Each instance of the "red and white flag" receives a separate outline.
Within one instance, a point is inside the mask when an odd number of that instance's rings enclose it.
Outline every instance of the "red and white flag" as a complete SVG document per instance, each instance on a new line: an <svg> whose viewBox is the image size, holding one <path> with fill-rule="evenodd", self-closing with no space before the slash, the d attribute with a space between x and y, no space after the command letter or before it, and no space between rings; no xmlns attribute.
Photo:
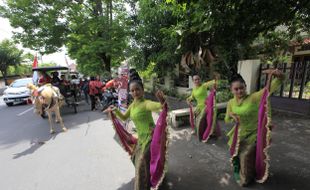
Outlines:
<svg viewBox="0 0 310 190"><path fill-rule="evenodd" d="M39 76L38 78L38 72L36 71L33 72L33 78L32 76L33 82L33 84L37 85L38 81ZM39 67L38 66L37 54L36 56L35 54L34 60L32 65L32 69Z"/></svg>

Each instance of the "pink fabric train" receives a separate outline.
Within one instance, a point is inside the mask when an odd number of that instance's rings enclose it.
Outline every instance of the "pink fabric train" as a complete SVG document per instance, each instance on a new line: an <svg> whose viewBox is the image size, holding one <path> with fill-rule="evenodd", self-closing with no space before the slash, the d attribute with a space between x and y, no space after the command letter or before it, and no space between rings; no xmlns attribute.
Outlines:
<svg viewBox="0 0 310 190"><path fill-rule="evenodd" d="M267 151L269 147L270 143L270 135L271 131L269 127L270 127L270 118L268 113L269 111L268 106L268 102L269 92L268 88L265 88L261 100L259 107L258 118L257 138L256 149L256 161L255 165L256 169L256 181L260 183L262 183L267 179L268 175L268 168L269 166L268 161L269 157Z"/></svg>
<svg viewBox="0 0 310 190"><path fill-rule="evenodd" d="M219 136L221 135L220 128L220 127L217 122L216 113L216 92L215 88L212 88L208 96L205 100L205 105L206 109L200 114L202 114L198 122L198 120L195 121L200 123L196 124L197 128L198 139L201 141L206 142L207 142L211 135Z"/></svg>
<svg viewBox="0 0 310 190"><path fill-rule="evenodd" d="M205 102L206 106L206 122L207 126L204 132L202 137L202 141L207 142L210 137L210 135L214 133L216 136L220 136L221 134L219 124L217 123L216 114L216 92L215 88L212 88L208 97L207 98Z"/></svg>
<svg viewBox="0 0 310 190"><path fill-rule="evenodd" d="M152 140L151 145L151 153L150 168L151 182L151 186L156 189L158 188L158 187L161 183L165 175L165 167L167 156L166 158L168 137L167 134L167 121L166 121L168 109L167 105L166 103L157 121L156 126L153 132Z"/></svg>
<svg viewBox="0 0 310 190"><path fill-rule="evenodd" d="M110 114L113 125L117 135L118 135L120 142L122 146L125 150L125 151L129 153L130 157L133 154L135 146L136 146L137 142L137 137L136 139L133 135L126 131L122 123L118 120L114 114L114 113L111 112Z"/></svg>

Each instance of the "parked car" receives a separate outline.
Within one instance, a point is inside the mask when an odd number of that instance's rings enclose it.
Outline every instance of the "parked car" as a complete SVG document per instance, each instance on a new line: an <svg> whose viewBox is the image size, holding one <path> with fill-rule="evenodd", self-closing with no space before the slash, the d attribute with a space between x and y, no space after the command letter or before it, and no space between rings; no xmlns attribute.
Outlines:
<svg viewBox="0 0 310 190"><path fill-rule="evenodd" d="M31 95L30 93L31 93L27 86L28 83L33 83L32 78L21 78L23 79L18 79L12 82L3 93L3 99L7 106L13 106L11 105L27 102Z"/></svg>

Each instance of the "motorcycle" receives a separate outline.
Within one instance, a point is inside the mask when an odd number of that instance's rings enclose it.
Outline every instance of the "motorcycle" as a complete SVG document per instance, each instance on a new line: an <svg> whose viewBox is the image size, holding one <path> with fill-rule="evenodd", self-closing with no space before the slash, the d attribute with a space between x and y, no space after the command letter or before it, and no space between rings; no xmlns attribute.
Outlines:
<svg viewBox="0 0 310 190"><path fill-rule="evenodd" d="M108 89L103 93L103 94L101 102L102 107L102 111L106 109L110 106L113 105L117 107L118 105L118 95L115 91Z"/></svg>

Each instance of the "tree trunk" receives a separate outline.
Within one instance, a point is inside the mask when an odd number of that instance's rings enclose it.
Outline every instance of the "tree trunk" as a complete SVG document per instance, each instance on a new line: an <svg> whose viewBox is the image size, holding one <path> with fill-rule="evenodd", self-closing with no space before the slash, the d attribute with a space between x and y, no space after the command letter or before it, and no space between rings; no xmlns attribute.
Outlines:
<svg viewBox="0 0 310 190"><path fill-rule="evenodd" d="M109 6L110 8L110 4L107 0L106 5L106 14L105 12L106 16L106 21L107 33L109 33L110 23L109 25L110 19L109 17L110 13L109 15L110 10ZM108 37L107 39L109 39Z"/></svg>
<svg viewBox="0 0 310 190"><path fill-rule="evenodd" d="M102 1L100 0L93 0L92 2L94 3L93 8L93 14L98 17L103 15Z"/></svg>
<svg viewBox="0 0 310 190"><path fill-rule="evenodd" d="M102 62L102 69L105 71L110 73L111 71L111 56L107 56L106 53L102 53L98 56L101 58Z"/></svg>
<svg viewBox="0 0 310 190"><path fill-rule="evenodd" d="M113 8L112 1L113 0L110 0L109 4L110 2L110 25L112 28L112 19L113 21L112 12Z"/></svg>
<svg viewBox="0 0 310 190"><path fill-rule="evenodd" d="M104 59L105 68L105 72L106 71L110 73L111 71L111 58L112 57L108 56Z"/></svg>
<svg viewBox="0 0 310 190"><path fill-rule="evenodd" d="M4 81L6 86L8 85L7 76L7 69L3 70L5 71L1 71L1 72L3 76Z"/></svg>

